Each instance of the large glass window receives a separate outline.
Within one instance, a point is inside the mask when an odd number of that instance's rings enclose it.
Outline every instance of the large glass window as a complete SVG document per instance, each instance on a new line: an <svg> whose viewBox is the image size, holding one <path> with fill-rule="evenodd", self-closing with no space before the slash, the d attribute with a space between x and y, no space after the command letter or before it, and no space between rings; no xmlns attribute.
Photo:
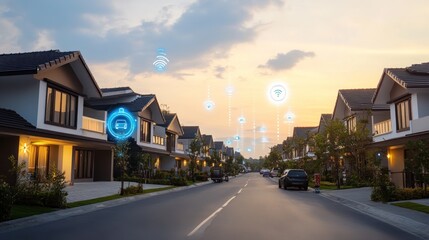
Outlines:
<svg viewBox="0 0 429 240"><path fill-rule="evenodd" d="M76 127L77 103L76 104L77 98L73 95L68 93L54 88L48 85L46 101L45 120L46 123L74 128Z"/></svg>
<svg viewBox="0 0 429 240"><path fill-rule="evenodd" d="M49 171L49 146L31 146L29 157L28 166L28 171L31 175L33 178L41 180L45 179L48 175Z"/></svg>
<svg viewBox="0 0 429 240"><path fill-rule="evenodd" d="M397 130L399 131L408 130L410 127L411 113L411 109L410 98L409 98L397 103L396 104L396 114Z"/></svg>
<svg viewBox="0 0 429 240"><path fill-rule="evenodd" d="M349 117L346 121L346 125L348 126L346 126L349 133L356 131L356 118L355 116L351 116L353 117Z"/></svg>
<svg viewBox="0 0 429 240"><path fill-rule="evenodd" d="M151 136L151 126L150 122L146 121L142 119L140 121L140 141L145 142L149 142L150 144Z"/></svg>

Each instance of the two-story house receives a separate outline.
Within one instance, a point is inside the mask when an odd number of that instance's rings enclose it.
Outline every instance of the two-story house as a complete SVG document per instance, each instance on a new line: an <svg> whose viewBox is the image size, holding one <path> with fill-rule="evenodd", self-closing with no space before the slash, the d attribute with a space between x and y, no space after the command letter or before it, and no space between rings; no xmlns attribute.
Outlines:
<svg viewBox="0 0 429 240"><path fill-rule="evenodd" d="M203 139L202 141L202 135L199 126L182 126L183 131L183 135L178 137L178 143L182 144L185 151L185 154L189 156L190 150L190 146L192 142L195 138L200 142L202 148ZM183 160L180 164L182 168L183 169L184 169L188 168L189 162L189 158ZM198 165L202 159L202 149L200 149L200 154L197 161Z"/></svg>
<svg viewBox="0 0 429 240"><path fill-rule="evenodd" d="M166 121L163 115L158 102L156 96L152 94L146 94L146 95L135 93L130 87L121 87L117 88L113 88L101 89L103 97L100 99L93 99L87 103L93 108L107 111L109 116L115 113L119 109L123 109L131 114L136 124L134 132L129 136L135 140L138 146L142 148L143 152L150 154L155 161L155 167L159 169L160 167L161 157L168 156L171 154L167 151L166 137L167 138L166 128L162 126Z"/></svg>
<svg viewBox="0 0 429 240"><path fill-rule="evenodd" d="M321 116L319 122L317 133L323 133L325 131L326 127L330 122L332 119L332 114L321 114Z"/></svg>
<svg viewBox="0 0 429 240"><path fill-rule="evenodd" d="M371 121L372 99L374 95L376 89L373 88L369 89L343 89L339 90L336 102L332 116L332 119L337 119L343 121L349 132L355 131L358 124L359 123L363 124L364 127L370 130L371 128Z"/></svg>
<svg viewBox="0 0 429 240"><path fill-rule="evenodd" d="M223 141L216 141L214 142L214 146L215 150L213 151L216 151L218 156L220 157L220 161L223 162L227 161L226 160L226 156L225 151L226 153L225 146L225 145Z"/></svg>
<svg viewBox="0 0 429 240"><path fill-rule="evenodd" d="M89 107L85 104L89 98L101 98L102 94L82 55L79 51L62 52L57 50L0 55L0 175L8 175L10 164L8 157L12 156L20 162L24 162L29 178L45 179L51 170L58 170L65 173L65 178L68 183L72 184L77 181L111 181L113 174L113 161L112 144L108 142L105 128L106 112Z"/></svg>
<svg viewBox="0 0 429 240"><path fill-rule="evenodd" d="M166 137L167 150L170 155L161 157L160 168L161 170L182 169L182 164L184 160L189 159L189 155L185 154L184 145L178 141L178 138L184 134L184 132L181 125L177 113L169 113L165 112L164 116L166 123L159 125L165 128L166 132Z"/></svg>
<svg viewBox="0 0 429 240"><path fill-rule="evenodd" d="M292 159L294 160L298 160L302 158L307 157L313 158L315 157L313 148L312 147L309 143L310 138L314 136L317 133L318 127L294 127L292 139L291 138L292 144Z"/></svg>
<svg viewBox="0 0 429 240"><path fill-rule="evenodd" d="M373 125L373 142L372 146L384 149L385 156L387 159L388 168L391 174L391 181L398 187L413 187L412 177L405 170L405 161L407 152L405 147L408 141L425 140L429 140L429 63L423 63L404 68L390 68L384 69L376 90L375 94L372 100L375 108L372 119Z"/></svg>

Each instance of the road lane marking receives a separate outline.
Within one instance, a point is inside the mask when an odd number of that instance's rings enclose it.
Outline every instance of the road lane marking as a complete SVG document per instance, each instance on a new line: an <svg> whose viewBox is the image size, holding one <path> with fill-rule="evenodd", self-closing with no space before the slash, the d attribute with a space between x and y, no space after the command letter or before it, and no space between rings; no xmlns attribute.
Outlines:
<svg viewBox="0 0 429 240"><path fill-rule="evenodd" d="M222 206L223 208L227 206L236 196L234 196L231 198Z"/></svg>
<svg viewBox="0 0 429 240"><path fill-rule="evenodd" d="M222 207L218 209L203 221L192 231L187 235L188 237L193 235L196 232L207 222L212 218L219 212L223 209Z"/></svg>
<svg viewBox="0 0 429 240"><path fill-rule="evenodd" d="M243 186L246 187L247 187L248 184L247 183Z"/></svg>
<svg viewBox="0 0 429 240"><path fill-rule="evenodd" d="M240 194L241 193L243 189L241 188L238 192L237 194Z"/></svg>
<svg viewBox="0 0 429 240"><path fill-rule="evenodd" d="M218 213L230 203L236 196L233 196L218 209L214 212L208 217L193 229L187 236L189 237L193 235L197 232L206 224L215 217L216 214Z"/></svg>

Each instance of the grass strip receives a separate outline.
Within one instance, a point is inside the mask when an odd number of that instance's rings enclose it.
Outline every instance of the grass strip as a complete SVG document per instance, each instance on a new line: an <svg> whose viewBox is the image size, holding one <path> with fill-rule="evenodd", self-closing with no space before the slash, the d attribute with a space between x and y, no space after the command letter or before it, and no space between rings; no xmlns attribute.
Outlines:
<svg viewBox="0 0 429 240"><path fill-rule="evenodd" d="M396 206L413 210L423 212L429 214L429 206L424 205L422 204L411 202L401 202L397 203L392 203L390 204Z"/></svg>
<svg viewBox="0 0 429 240"><path fill-rule="evenodd" d="M11 220L30 216L35 215L46 213L58 210L59 209L46 207L41 206L25 205L13 205L11 213Z"/></svg>
<svg viewBox="0 0 429 240"><path fill-rule="evenodd" d="M93 204L99 203L112 200L118 199L126 197L133 196L150 193L167 190L174 188L176 187L174 186L168 186L170 187L159 188L143 190L143 193L134 194L126 195L122 195L116 194L108 196L92 199L80 201L69 203L67 205L68 208L71 208L83 206Z"/></svg>

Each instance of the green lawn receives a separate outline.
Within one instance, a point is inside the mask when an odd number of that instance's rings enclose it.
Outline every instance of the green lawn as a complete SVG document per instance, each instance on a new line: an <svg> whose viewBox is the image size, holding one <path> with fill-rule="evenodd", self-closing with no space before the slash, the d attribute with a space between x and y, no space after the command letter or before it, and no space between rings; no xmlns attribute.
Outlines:
<svg viewBox="0 0 429 240"><path fill-rule="evenodd" d="M392 203L390 204L396 206L413 210L423 212L429 214L429 206L424 205L412 202L402 202L398 203Z"/></svg>
<svg viewBox="0 0 429 240"><path fill-rule="evenodd" d="M11 215L11 219L16 219L30 216L39 214L46 213L58 210L59 209L46 207L38 206L16 205L13 205Z"/></svg>

